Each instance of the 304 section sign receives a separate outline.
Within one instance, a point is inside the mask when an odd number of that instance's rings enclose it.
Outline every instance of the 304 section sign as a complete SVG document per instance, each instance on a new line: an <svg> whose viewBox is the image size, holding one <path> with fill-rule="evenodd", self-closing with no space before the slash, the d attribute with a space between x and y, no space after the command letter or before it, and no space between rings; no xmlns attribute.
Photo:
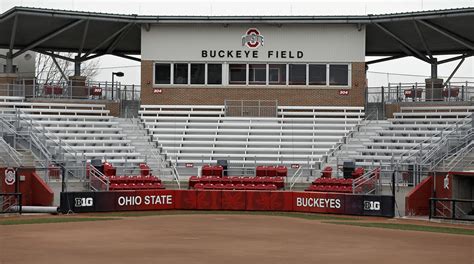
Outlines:
<svg viewBox="0 0 474 264"><path fill-rule="evenodd" d="M7 168L5 171L5 181L6 185L11 185L15 184L16 180L15 174L15 170L12 168Z"/></svg>

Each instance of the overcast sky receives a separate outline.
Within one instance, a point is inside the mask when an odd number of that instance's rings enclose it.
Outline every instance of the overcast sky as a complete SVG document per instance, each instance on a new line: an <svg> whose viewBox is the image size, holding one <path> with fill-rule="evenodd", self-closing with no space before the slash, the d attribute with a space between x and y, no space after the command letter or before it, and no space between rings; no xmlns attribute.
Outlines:
<svg viewBox="0 0 474 264"><path fill-rule="evenodd" d="M350 0L276 1L268 0L234 1L217 0L211 1L193 0L140 0L136 1L86 0L0 0L0 10L3 12L15 6L22 6L86 11L125 14L156 15L357 15L390 13L466 7L474 7L474 0L422 0L402 1L386 0L370 1ZM430 75L430 65L413 58L404 58L397 60L371 65L369 69L369 86L385 85L389 82L423 82L425 77ZM139 63L129 60L122 59L111 56L103 56L100 60L100 72L96 80L110 80L112 71L122 70L126 76L122 79L124 83L140 84L140 72ZM454 80L461 81L469 80L474 82L474 58L468 58L458 71ZM443 64L439 69L440 77L448 76L455 67L457 62Z"/></svg>

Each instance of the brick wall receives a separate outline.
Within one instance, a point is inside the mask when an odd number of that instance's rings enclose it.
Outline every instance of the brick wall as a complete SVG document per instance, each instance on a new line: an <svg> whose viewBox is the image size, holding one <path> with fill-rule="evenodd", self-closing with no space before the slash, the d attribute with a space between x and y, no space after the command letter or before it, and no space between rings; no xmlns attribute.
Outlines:
<svg viewBox="0 0 474 264"><path fill-rule="evenodd" d="M175 87L171 88L166 88L154 86L162 89L162 94L153 94L153 61L142 61L141 74L141 100L142 104L215 104L220 105L224 104L224 100L278 100L278 105L326 105L355 106L364 106L364 102L365 98L364 93L366 76L365 74L365 62L352 62L352 86L348 96L339 95L339 89L305 88L268 88L264 87L250 88L184 88Z"/></svg>

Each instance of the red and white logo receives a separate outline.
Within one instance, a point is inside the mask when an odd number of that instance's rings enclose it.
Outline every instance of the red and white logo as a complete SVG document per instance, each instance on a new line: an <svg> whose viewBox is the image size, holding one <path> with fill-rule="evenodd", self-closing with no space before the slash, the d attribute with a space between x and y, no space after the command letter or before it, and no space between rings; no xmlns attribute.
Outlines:
<svg viewBox="0 0 474 264"><path fill-rule="evenodd" d="M259 47L260 46L264 46L264 39L263 35L261 35L259 30L256 28L250 28L246 31L246 35L243 35L242 38L242 46L246 46L251 49L255 49Z"/></svg>
<svg viewBox="0 0 474 264"><path fill-rule="evenodd" d="M5 183L8 185L12 185L14 184L16 180L15 175L15 170L12 168L7 168L5 171Z"/></svg>

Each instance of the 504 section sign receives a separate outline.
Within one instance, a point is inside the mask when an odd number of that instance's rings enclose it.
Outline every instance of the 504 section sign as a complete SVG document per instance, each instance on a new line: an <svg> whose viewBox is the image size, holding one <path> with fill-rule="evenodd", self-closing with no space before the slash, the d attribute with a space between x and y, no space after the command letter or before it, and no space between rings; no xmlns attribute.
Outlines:
<svg viewBox="0 0 474 264"><path fill-rule="evenodd" d="M15 170L12 168L9 168L5 169L5 181L6 185L11 185L15 184L16 180L15 174Z"/></svg>

